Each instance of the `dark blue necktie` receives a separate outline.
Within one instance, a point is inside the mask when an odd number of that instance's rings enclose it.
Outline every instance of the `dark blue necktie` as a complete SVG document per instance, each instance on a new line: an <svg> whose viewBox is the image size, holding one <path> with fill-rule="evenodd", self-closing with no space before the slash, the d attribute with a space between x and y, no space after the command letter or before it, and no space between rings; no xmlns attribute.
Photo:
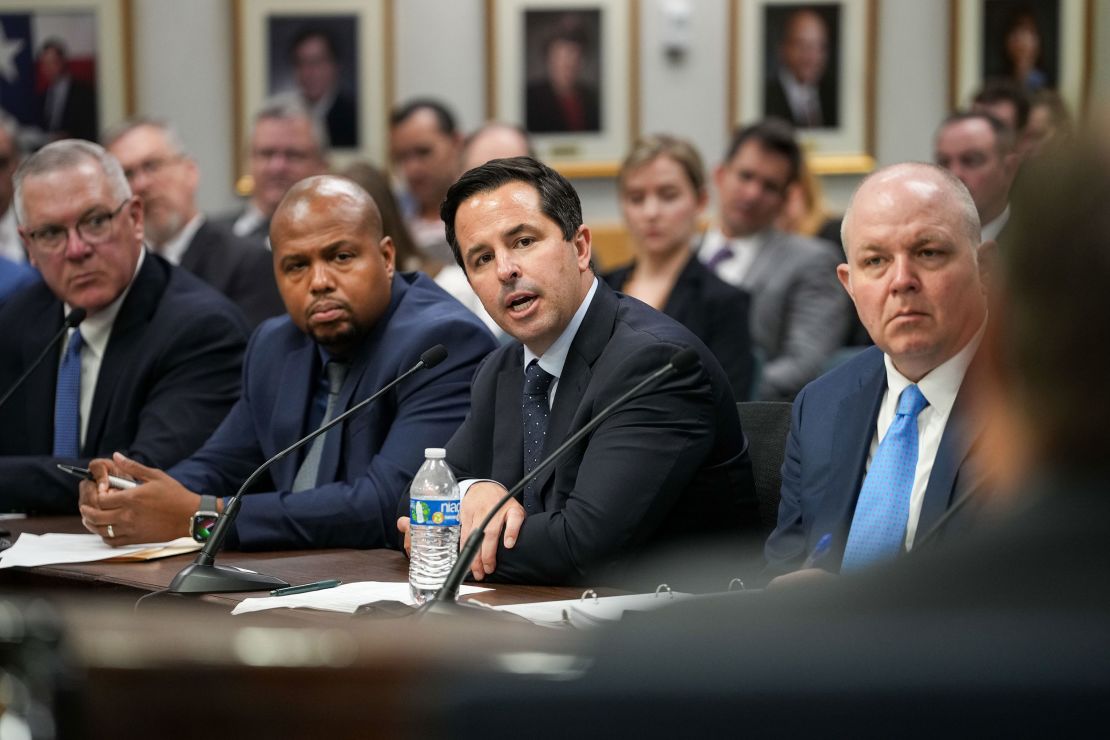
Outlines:
<svg viewBox="0 0 1110 740"><path fill-rule="evenodd" d="M327 438L338 431L334 428L314 439L297 473L291 491L296 492L306 491L317 487L319 471L323 451ZM325 369L328 383L326 409L321 425L331 420L336 414L337 401L349 368L348 364L332 360L328 362Z"/></svg>
<svg viewBox="0 0 1110 740"><path fill-rule="evenodd" d="M848 572L894 557L901 552L905 536L911 495L918 457L918 436L917 415L929 404L916 385L909 385L901 394L894 420L878 447L861 489L849 534L841 570Z"/></svg>
<svg viewBox="0 0 1110 740"><path fill-rule="evenodd" d="M523 458L525 475L532 471L539 461L543 450L549 412L547 393L555 377L539 367L538 361L534 360L526 367L523 391ZM532 480L524 487L523 502L526 514L530 515L543 510L542 502L536 487L536 481Z"/></svg>
<svg viewBox="0 0 1110 740"><path fill-rule="evenodd" d="M58 372L54 413L54 429L53 456L63 458L76 458L79 453L81 363L81 350L83 346L83 339L80 331L74 330L68 343Z"/></svg>

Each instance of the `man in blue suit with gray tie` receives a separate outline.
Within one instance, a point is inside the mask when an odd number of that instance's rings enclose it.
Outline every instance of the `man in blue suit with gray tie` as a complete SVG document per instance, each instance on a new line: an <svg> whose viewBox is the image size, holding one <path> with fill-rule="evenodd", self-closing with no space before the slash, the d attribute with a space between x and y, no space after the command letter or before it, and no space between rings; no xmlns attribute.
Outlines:
<svg viewBox="0 0 1110 740"><path fill-rule="evenodd" d="M189 526L203 513L221 513L225 497L232 496L251 472L268 458L373 393L414 365L427 349L442 343L449 352L446 360L403 381L381 399L270 468L267 485L244 498L227 545L241 549L398 546L395 509L422 461L424 448L444 446L470 408L470 380L478 362L497 345L480 320L421 273L395 273L393 244L382 232L380 212L371 197L350 179L319 175L294 184L276 210L270 229L277 283L289 315L265 321L252 336L243 365L243 395L220 426L196 454L164 473L117 456L89 464L99 483L81 483L81 512L87 527L112 544L161 541L190 534L203 541L206 527ZM127 492L108 489L107 474L128 476L144 484Z"/></svg>
<svg viewBox="0 0 1110 740"><path fill-rule="evenodd" d="M838 275L876 346L806 386L795 400L785 456L778 522L765 547L769 576L784 576L779 583L822 573L857 570L911 548L952 506L982 485L969 454L977 433L966 414L967 396L961 389L981 339L986 319L985 259L994 243L981 243L977 210L965 186L938 166L914 163L890 166L869 176L856 191L845 215L843 232L847 263L838 266ZM961 524L955 518L942 534L955 534Z"/></svg>

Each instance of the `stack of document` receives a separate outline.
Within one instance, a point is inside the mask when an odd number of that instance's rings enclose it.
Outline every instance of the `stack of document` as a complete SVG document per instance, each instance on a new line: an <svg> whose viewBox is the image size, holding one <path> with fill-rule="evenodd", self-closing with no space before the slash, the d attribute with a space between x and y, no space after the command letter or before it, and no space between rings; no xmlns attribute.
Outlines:
<svg viewBox="0 0 1110 740"><path fill-rule="evenodd" d="M103 561L110 562L133 562L150 560L199 550L201 545L188 536L168 542L112 547L105 543L100 536L91 534L71 534L51 533L39 535L22 533L13 545L0 553L0 568L21 567L32 567L49 565Z"/></svg>
<svg viewBox="0 0 1110 740"><path fill-rule="evenodd" d="M626 611L648 611L660 608L681 599L690 598L691 594L667 591L663 592L597 598L588 596L579 599L498 606L492 608L496 610L510 612L542 626L588 628L620 620Z"/></svg>

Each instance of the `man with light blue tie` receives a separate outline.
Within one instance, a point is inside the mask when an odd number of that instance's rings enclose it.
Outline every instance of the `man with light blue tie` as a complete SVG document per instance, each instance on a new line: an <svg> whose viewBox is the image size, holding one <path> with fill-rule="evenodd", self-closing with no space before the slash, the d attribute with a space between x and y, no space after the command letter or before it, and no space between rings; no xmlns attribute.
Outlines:
<svg viewBox="0 0 1110 740"><path fill-rule="evenodd" d="M768 573L781 583L821 573L852 572L892 558L911 547L937 525L950 507L980 489L982 482L969 455L977 432L965 413L969 400L961 387L980 343L986 319L985 259L995 245L981 242L978 213L967 188L949 173L934 165L911 163L887 167L866 178L851 199L842 230L848 263L838 266L839 277L876 346L806 386L795 400L785 456L778 524L765 545ZM953 517L937 535L955 536L970 518Z"/></svg>

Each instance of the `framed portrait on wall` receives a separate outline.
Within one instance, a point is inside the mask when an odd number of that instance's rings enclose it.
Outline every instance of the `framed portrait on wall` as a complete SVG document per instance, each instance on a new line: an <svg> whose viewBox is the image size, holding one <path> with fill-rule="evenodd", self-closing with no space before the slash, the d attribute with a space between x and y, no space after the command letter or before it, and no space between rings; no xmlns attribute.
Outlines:
<svg viewBox="0 0 1110 740"><path fill-rule="evenodd" d="M123 0L6 0L0 7L0 106L19 121L22 135L35 147L62 138L80 138L96 141L104 129L125 119L133 110L129 4Z"/></svg>
<svg viewBox="0 0 1110 740"><path fill-rule="evenodd" d="M772 115L792 122L807 152L809 162L817 174L865 173L873 168L874 65L876 28L875 0L846 0L807 2L772 0L734 0L731 8L729 77L730 129Z"/></svg>
<svg viewBox="0 0 1110 740"><path fill-rule="evenodd" d="M339 167L354 159L369 159L380 166L387 161L388 114L391 104L391 0L236 0L233 9L236 68L234 87L236 152L245 164L245 146L254 113L269 99L288 99L302 102L319 121L328 137L332 164Z"/></svg>
<svg viewBox="0 0 1110 740"><path fill-rule="evenodd" d="M538 156L569 177L612 177L636 134L636 43L635 0L487 0L487 117L523 126L531 134Z"/></svg>
<svg viewBox="0 0 1110 740"><path fill-rule="evenodd" d="M1011 80L1032 93L1045 89L1057 90L1076 116L1084 110L1090 75L1092 45L1091 38L1092 0L951 0L950 68L950 106L955 108L967 105L978 89L989 80Z"/></svg>

